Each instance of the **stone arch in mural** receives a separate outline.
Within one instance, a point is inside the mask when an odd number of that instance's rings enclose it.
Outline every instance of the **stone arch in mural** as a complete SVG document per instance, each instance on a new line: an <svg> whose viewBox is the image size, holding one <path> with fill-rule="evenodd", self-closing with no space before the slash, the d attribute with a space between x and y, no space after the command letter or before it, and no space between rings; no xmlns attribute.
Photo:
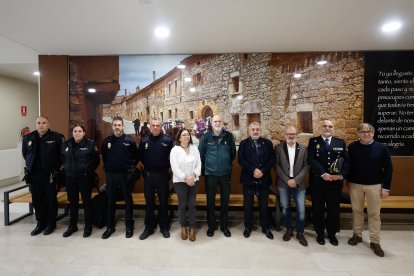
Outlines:
<svg viewBox="0 0 414 276"><path fill-rule="evenodd" d="M201 114L203 119L206 121L208 117L212 118L214 115L212 108L208 105L207 105L203 107Z"/></svg>

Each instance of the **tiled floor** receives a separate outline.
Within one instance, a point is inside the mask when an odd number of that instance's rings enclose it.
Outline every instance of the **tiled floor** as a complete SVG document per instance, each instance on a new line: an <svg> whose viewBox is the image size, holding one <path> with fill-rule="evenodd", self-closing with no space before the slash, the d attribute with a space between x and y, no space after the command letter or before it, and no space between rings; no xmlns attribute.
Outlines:
<svg viewBox="0 0 414 276"><path fill-rule="evenodd" d="M143 242L138 239L138 235L143 229L143 210L135 210L135 235L129 240L125 236L121 210L116 232L107 240L100 239L104 229L94 229L92 236L86 239L82 237L83 225L79 222L80 230L71 237L63 238L62 234L66 228L68 221L67 217L59 221L56 231L48 236L41 235L33 237L29 234L35 225L34 217L30 217L10 226L0 225L0 275L160 275L215 275L362 275L414 275L414 225L405 225L402 230L386 230L382 232L382 246L386 255L383 259L375 256L369 248L368 233L364 234L364 242L355 247L349 246L346 242L351 235L351 230L343 230L338 234L339 246L335 247L329 244L321 246L316 243L314 234L310 228L305 230L309 245L306 249L294 239L286 243L282 239L283 232L274 232L275 240L268 240L258 228L249 239L244 239L243 234L242 212L231 212L231 224L232 238L227 238L218 230L212 238L206 236L206 225L204 219L204 212L200 211L200 228L195 242L183 241L179 238L180 230L179 223L174 219L171 228L171 238L165 240L158 231ZM13 206L13 210L18 213L26 210L26 206ZM3 222L3 208L1 207L0 218ZM394 229L400 227L395 226L386 228Z"/></svg>

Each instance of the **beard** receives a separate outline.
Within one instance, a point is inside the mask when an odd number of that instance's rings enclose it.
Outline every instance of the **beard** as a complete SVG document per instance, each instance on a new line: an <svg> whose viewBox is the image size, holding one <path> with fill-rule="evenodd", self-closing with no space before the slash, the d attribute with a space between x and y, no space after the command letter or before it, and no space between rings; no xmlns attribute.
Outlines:
<svg viewBox="0 0 414 276"><path fill-rule="evenodd" d="M222 126L213 126L214 131L219 132L222 130Z"/></svg>
<svg viewBox="0 0 414 276"><path fill-rule="evenodd" d="M260 135L251 135L252 140L258 140L260 137Z"/></svg>
<svg viewBox="0 0 414 276"><path fill-rule="evenodd" d="M121 131L123 130L114 130L114 135L117 137L121 136L123 132Z"/></svg>

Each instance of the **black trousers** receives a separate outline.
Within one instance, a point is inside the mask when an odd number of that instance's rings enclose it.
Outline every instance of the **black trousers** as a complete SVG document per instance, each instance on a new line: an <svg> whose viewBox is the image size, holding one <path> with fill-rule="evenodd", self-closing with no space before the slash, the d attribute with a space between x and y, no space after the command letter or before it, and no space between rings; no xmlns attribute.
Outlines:
<svg viewBox="0 0 414 276"><path fill-rule="evenodd" d="M52 226L56 226L57 208L57 194L56 185L50 181L50 173L40 172L42 173L32 173L31 178L30 189L32 196L33 206L35 210L35 217L39 224Z"/></svg>
<svg viewBox="0 0 414 276"><path fill-rule="evenodd" d="M128 172L108 172L106 175L106 179L107 185L106 189L108 200L108 209L107 228L115 228L115 224L116 204L117 199L118 191L121 190L123 198L125 202L125 222L126 228L133 228L134 223L133 216L133 212L132 185L126 181Z"/></svg>
<svg viewBox="0 0 414 276"><path fill-rule="evenodd" d="M227 175L220 176L208 175L205 176L205 187L207 199L207 218L208 228L213 229L214 231L216 222L215 213L215 203L217 190L217 186L221 187L220 188L220 228L223 229L228 227L228 210L229 200L231 189L230 173Z"/></svg>
<svg viewBox="0 0 414 276"><path fill-rule="evenodd" d="M92 229L92 201L91 197L93 182L94 180L92 175L81 175L76 177L66 176L66 189L68 197L70 204L70 226L76 226L78 221L79 201L79 193L80 191L83 204L85 215L85 229Z"/></svg>
<svg viewBox="0 0 414 276"><path fill-rule="evenodd" d="M150 230L154 230L156 226L155 211L155 193L159 194L158 195L159 203L159 209L158 213L159 219L159 223L161 230L169 229L168 207L169 185L169 177L167 171L155 172L144 171L144 194L146 202L145 221L145 226Z"/></svg>
<svg viewBox="0 0 414 276"><path fill-rule="evenodd" d="M328 182L324 182L322 183L317 183L321 185L312 185L311 189L312 203L312 207L313 221L315 230L318 235L323 235L326 227L328 235L334 235L339 232L340 226L340 200L342 189L343 183L342 181ZM326 213L326 219L325 216L325 211Z"/></svg>
<svg viewBox="0 0 414 276"><path fill-rule="evenodd" d="M243 200L244 218L244 222L245 228L251 231L253 227L254 221L253 214L254 200L255 193L258 199L260 215L260 222L262 230L269 230L268 211L268 203L269 187L266 185L243 185Z"/></svg>

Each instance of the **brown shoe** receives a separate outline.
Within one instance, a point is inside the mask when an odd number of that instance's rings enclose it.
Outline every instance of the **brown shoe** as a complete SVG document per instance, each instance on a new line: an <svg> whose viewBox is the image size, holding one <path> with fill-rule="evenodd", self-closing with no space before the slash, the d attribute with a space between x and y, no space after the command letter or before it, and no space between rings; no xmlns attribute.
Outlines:
<svg viewBox="0 0 414 276"><path fill-rule="evenodd" d="M293 230L291 229L287 230L286 232L283 236L283 240L285 241L289 241L293 235Z"/></svg>
<svg viewBox="0 0 414 276"><path fill-rule="evenodd" d="M355 234L353 234L353 236L348 240L348 244L352 246L356 246L357 244L362 242L362 237L360 237Z"/></svg>
<svg viewBox="0 0 414 276"><path fill-rule="evenodd" d="M184 227L182 227L181 234L181 238L182 240L186 240L188 236L187 233L187 229Z"/></svg>
<svg viewBox="0 0 414 276"><path fill-rule="evenodd" d="M303 234L297 234L296 237L301 245L304 246L308 246L308 244Z"/></svg>
<svg viewBox="0 0 414 276"><path fill-rule="evenodd" d="M380 257L384 257L384 252L381 247L379 243L372 243L371 241L370 246L370 248L373 250L376 255Z"/></svg>
<svg viewBox="0 0 414 276"><path fill-rule="evenodd" d="M189 240L191 241L195 241L196 239L196 232L194 228L190 228L189 236Z"/></svg>

